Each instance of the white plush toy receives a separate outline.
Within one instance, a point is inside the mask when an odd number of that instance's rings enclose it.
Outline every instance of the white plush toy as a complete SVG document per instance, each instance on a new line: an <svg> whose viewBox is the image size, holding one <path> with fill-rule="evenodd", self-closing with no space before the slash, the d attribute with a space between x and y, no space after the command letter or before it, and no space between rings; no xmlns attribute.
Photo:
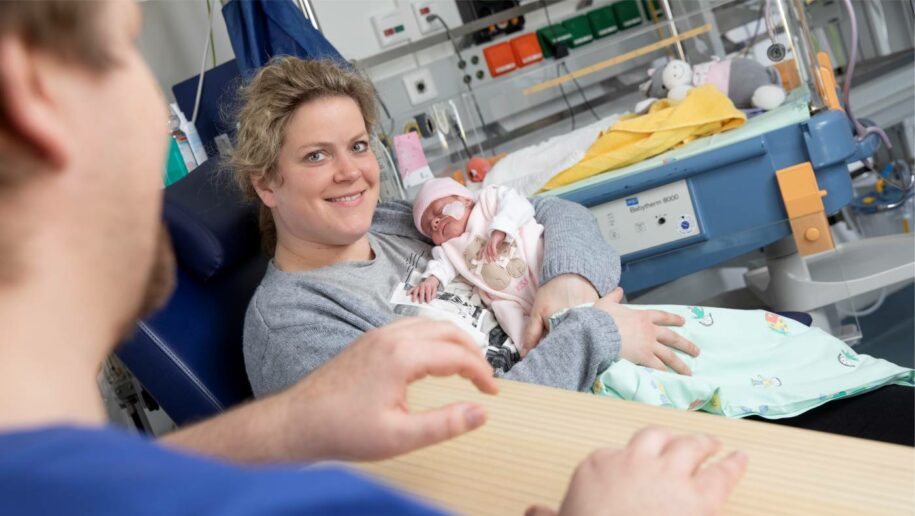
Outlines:
<svg viewBox="0 0 915 516"><path fill-rule="evenodd" d="M736 58L727 60L715 60L692 67L682 60L671 60L662 68L649 70L650 80L644 88L649 97L682 100L691 88L706 83L712 84L729 97L737 108L750 108L754 107L766 110L774 109L782 104L786 97L784 90L779 86L780 80L777 70L765 67L753 60L744 58Z"/></svg>

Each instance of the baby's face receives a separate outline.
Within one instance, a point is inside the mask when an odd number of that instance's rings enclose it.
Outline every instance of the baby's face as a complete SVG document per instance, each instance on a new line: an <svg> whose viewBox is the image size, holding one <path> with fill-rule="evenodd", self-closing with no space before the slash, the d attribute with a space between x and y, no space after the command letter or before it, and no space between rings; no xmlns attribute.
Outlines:
<svg viewBox="0 0 915 516"><path fill-rule="evenodd" d="M432 202L423 214L420 222L424 233L428 235L437 246L464 233L467 225L473 201L464 197L453 195L441 198ZM454 202L462 202L465 207L462 219L456 219L443 213L444 208Z"/></svg>

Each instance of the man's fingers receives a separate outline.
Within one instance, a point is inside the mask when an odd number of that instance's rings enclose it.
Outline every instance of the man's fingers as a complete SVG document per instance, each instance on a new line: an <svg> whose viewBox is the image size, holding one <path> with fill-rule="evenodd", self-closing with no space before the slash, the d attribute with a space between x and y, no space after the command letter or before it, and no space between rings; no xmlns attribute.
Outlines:
<svg viewBox="0 0 915 516"><path fill-rule="evenodd" d="M685 324L685 320L681 316L660 310L649 310L648 312L652 322L657 325L670 326L682 326Z"/></svg>
<svg viewBox="0 0 915 516"><path fill-rule="evenodd" d="M673 352L671 348L661 345L660 348L656 352L656 356L669 368L682 375L691 376L691 371L689 367Z"/></svg>
<svg viewBox="0 0 915 516"><path fill-rule="evenodd" d="M486 420L486 410L478 404L460 402L422 412L408 414L403 420L403 426L398 441L398 446L411 450L430 445L456 437L481 426Z"/></svg>
<svg viewBox="0 0 915 516"><path fill-rule="evenodd" d="M426 338L422 350L407 350L409 360L401 362L409 364L408 381L412 382L427 376L449 376L457 374L469 380L481 391L488 394L496 394L498 390L493 374L492 368L478 349L470 350L460 346L447 345L447 341L434 342L436 339Z"/></svg>
<svg viewBox="0 0 915 516"><path fill-rule="evenodd" d="M715 438L708 435L698 434L679 436L669 441L662 452L662 456L668 460L668 465L675 471L692 477L699 469L702 464L720 448L720 442Z"/></svg>
<svg viewBox="0 0 915 516"><path fill-rule="evenodd" d="M659 328L657 340L663 344L670 347L675 348L688 354L694 357L700 355L700 348L689 340L677 333L667 328Z"/></svg>
<svg viewBox="0 0 915 516"><path fill-rule="evenodd" d="M435 340L440 340L455 344L470 351L475 355L482 356L480 348L466 332L451 322L431 320L427 318L415 317L405 317L384 327L390 330L396 329L396 332L390 331L385 332L392 340L416 343L416 337L420 334L424 339ZM423 349L429 348L430 344L424 344Z"/></svg>
<svg viewBox="0 0 915 516"><path fill-rule="evenodd" d="M714 504L721 506L745 473L748 463L748 458L743 452L735 451L716 463L711 464L696 475L697 484Z"/></svg>
<svg viewBox="0 0 915 516"><path fill-rule="evenodd" d="M648 427L639 431L631 438L627 447L636 455L656 457L660 454L667 444L672 438L672 434L670 430L662 427Z"/></svg>
<svg viewBox="0 0 915 516"><path fill-rule="evenodd" d="M525 511L524 516L556 516L557 512L551 508L541 505L532 505Z"/></svg>

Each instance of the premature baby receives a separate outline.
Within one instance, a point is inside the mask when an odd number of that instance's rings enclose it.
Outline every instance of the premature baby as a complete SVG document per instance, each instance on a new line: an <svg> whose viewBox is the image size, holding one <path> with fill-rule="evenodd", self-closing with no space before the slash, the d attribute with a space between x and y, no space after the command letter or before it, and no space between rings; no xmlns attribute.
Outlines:
<svg viewBox="0 0 915 516"><path fill-rule="evenodd" d="M451 178L440 178L425 182L414 203L414 221L418 230L436 244L421 283L409 292L414 301L427 302L434 298L438 287L449 284L458 274L477 288L482 300L491 307L497 320L518 350L522 350L522 335L528 321L538 284L542 260L542 226L534 220L534 208L528 200L512 189L496 185L484 188L477 196Z"/></svg>

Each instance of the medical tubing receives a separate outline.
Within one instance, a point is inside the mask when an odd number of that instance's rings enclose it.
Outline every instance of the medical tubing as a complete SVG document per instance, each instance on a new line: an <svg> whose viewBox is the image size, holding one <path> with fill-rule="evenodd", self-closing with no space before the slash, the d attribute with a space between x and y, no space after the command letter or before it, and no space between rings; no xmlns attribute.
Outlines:
<svg viewBox="0 0 915 516"><path fill-rule="evenodd" d="M214 14L216 9L212 8L211 1L207 0L207 4L209 13L209 18L208 22L209 28L201 63L200 71L194 105L192 115L190 122L195 125L201 100L204 75L206 68L206 58L209 51L213 24Z"/></svg>
<svg viewBox="0 0 915 516"><path fill-rule="evenodd" d="M854 71L857 55L858 37L857 22L853 7L850 0L842 0L850 19L851 29L851 40L849 60L847 65L843 89L843 98L846 112L856 128L859 138L863 139L869 134L877 134L881 139L888 150L892 148L892 144L884 131L878 127L874 126L866 128L853 114L850 104L850 88Z"/></svg>
<svg viewBox="0 0 915 516"><path fill-rule="evenodd" d="M582 88L575 77L571 73L568 68L564 61L559 64L565 69L566 73L572 76L572 80L574 84L578 90L583 99L585 104L591 113L595 118L595 120L600 120L600 117L596 113L594 109L591 105L584 92Z"/></svg>
<svg viewBox="0 0 915 516"><path fill-rule="evenodd" d="M459 60L459 62L464 60L456 43L451 34L449 25L438 15L433 13L428 15L426 18L427 21L438 20L443 26L446 32L446 35L451 43L456 54ZM481 129L485 127L486 123L479 106L473 89L470 82L465 82L475 109L480 121Z"/></svg>
<svg viewBox="0 0 915 516"><path fill-rule="evenodd" d="M771 43L774 44L776 43L775 35L775 31L771 21L771 0L765 0L765 21L766 27Z"/></svg>
<svg viewBox="0 0 915 516"><path fill-rule="evenodd" d="M574 131L576 127L576 123L575 114L573 109L564 91L562 84L560 83L558 86L571 118L572 125L571 126L571 131ZM556 68L556 72L557 78L560 74L560 66L561 65L557 64Z"/></svg>
<svg viewBox="0 0 915 516"><path fill-rule="evenodd" d="M766 9L769 1L760 2L760 8L757 14L757 18L752 37L740 52L740 55L745 57L756 43L759 35L763 16L769 12Z"/></svg>

